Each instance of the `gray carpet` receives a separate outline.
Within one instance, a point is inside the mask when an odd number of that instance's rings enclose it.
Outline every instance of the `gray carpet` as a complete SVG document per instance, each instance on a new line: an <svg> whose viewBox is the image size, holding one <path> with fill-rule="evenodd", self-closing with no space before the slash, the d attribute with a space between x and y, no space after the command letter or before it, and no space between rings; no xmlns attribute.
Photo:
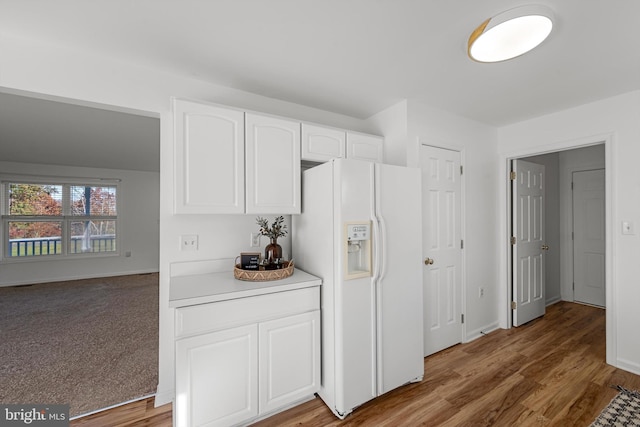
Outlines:
<svg viewBox="0 0 640 427"><path fill-rule="evenodd" d="M70 417L84 414L143 396L155 393L157 384L158 350L158 274L145 274L4 288L0 288L0 403L70 404Z"/></svg>

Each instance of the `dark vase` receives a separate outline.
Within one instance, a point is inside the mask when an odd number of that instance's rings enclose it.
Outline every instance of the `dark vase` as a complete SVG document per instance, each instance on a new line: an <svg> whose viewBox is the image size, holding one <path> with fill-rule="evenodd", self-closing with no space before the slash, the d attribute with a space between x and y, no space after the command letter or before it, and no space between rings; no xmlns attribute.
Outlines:
<svg viewBox="0 0 640 427"><path fill-rule="evenodd" d="M274 266L275 265L281 265L282 261L282 248L277 242L277 238L271 238L271 242L265 248L265 259L268 265Z"/></svg>

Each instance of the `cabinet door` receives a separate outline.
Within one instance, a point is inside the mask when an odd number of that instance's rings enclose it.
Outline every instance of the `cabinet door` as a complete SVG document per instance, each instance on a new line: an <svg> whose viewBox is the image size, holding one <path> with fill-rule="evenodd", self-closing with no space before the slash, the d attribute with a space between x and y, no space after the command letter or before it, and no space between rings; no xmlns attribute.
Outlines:
<svg viewBox="0 0 640 427"><path fill-rule="evenodd" d="M320 388L320 311L314 311L262 323L259 326L259 339L260 353L259 361L260 413L264 414L305 398L310 397Z"/></svg>
<svg viewBox="0 0 640 427"><path fill-rule="evenodd" d="M247 113L246 118L246 213L296 214L301 212L300 193L300 122Z"/></svg>
<svg viewBox="0 0 640 427"><path fill-rule="evenodd" d="M254 324L178 340L176 342L176 382L175 421L177 427L212 426L225 426L232 425L257 416L258 412L258 326Z"/></svg>
<svg viewBox="0 0 640 427"><path fill-rule="evenodd" d="M175 213L244 213L244 188L244 112L215 106L176 99L174 103L175 171Z"/></svg>
<svg viewBox="0 0 640 427"><path fill-rule="evenodd" d="M346 135L345 131L334 129L303 123L302 127L301 160L324 162L336 158L345 158L345 153Z"/></svg>
<svg viewBox="0 0 640 427"><path fill-rule="evenodd" d="M364 160L380 163L383 163L383 138L378 136L349 132L347 135L347 158L353 159Z"/></svg>

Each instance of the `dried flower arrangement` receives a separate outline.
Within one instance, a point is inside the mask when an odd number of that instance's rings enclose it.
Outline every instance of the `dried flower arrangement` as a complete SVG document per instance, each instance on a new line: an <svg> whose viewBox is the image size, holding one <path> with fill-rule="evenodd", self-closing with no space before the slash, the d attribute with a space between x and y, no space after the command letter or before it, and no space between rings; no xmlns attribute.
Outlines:
<svg viewBox="0 0 640 427"><path fill-rule="evenodd" d="M267 219L259 217L255 220L260 227L259 231L261 235L267 236L272 239L277 239L278 237L282 237L286 236L287 232L287 227L284 223L284 216L279 216L275 218L273 223L269 226Z"/></svg>

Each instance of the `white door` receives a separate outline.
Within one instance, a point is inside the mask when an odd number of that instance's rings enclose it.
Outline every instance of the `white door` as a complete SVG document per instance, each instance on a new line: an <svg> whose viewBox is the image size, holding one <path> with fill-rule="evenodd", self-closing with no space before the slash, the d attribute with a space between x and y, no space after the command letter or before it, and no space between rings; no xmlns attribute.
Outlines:
<svg viewBox="0 0 640 427"><path fill-rule="evenodd" d="M422 172L423 251L424 255L423 276L424 322L424 356L429 355L456 344L462 342L462 256L461 215L461 157L460 152L422 145L420 155L420 161Z"/></svg>
<svg viewBox="0 0 640 427"><path fill-rule="evenodd" d="M544 195L545 191L544 174L545 166L515 159L512 163L512 170L516 177L512 181L512 289L513 300L512 304L513 326L519 326L545 314L545 280L544 253L546 247L544 243Z"/></svg>
<svg viewBox="0 0 640 427"><path fill-rule="evenodd" d="M573 222L574 244L574 301L605 307L605 176L604 169L573 172Z"/></svg>

